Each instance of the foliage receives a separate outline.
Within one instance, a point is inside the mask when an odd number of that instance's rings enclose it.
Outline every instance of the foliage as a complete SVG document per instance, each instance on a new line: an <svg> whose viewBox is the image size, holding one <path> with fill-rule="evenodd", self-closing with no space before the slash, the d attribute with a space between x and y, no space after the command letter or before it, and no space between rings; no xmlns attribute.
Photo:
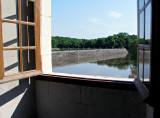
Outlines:
<svg viewBox="0 0 160 118"><path fill-rule="evenodd" d="M85 39L81 39L66 37L62 37L58 36L52 37L52 48L126 48L133 56L133 58L136 58L137 52L137 35L130 35L127 33L122 32L122 33L115 34L111 36L105 37L107 38L90 39L91 40Z"/></svg>

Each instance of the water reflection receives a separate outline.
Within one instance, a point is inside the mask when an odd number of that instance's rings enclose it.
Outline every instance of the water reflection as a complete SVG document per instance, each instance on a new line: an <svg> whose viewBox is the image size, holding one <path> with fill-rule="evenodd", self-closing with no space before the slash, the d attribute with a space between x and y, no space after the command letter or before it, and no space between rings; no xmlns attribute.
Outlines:
<svg viewBox="0 0 160 118"><path fill-rule="evenodd" d="M128 78L135 78L137 73L137 64L136 60L133 60L129 54L128 56L127 56L124 58L120 58L107 60L94 62L91 63L95 63L99 65L107 65L109 67L113 67L118 69L119 70L124 70L124 71L128 69L130 69L131 73L131 74L128 75Z"/></svg>
<svg viewBox="0 0 160 118"><path fill-rule="evenodd" d="M136 60L133 60L130 55L129 55L113 59L109 59L98 61L97 60L92 62L86 62L78 64L72 64L65 66L53 67L53 72L67 73L70 74L80 74L85 75L102 76L112 77L121 78L135 78L137 73L137 65ZM73 58L72 61L74 60ZM70 60L69 62L71 62Z"/></svg>

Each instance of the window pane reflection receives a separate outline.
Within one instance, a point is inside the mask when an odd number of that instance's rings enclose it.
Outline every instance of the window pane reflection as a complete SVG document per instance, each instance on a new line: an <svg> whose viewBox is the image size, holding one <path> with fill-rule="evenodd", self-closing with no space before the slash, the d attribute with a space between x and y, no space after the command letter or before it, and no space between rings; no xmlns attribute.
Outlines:
<svg viewBox="0 0 160 118"><path fill-rule="evenodd" d="M30 22L34 22L34 4L35 3L31 2L25 0L21 0L21 20L24 21Z"/></svg>
<svg viewBox="0 0 160 118"><path fill-rule="evenodd" d="M144 6L144 0L139 0L139 10L143 8Z"/></svg>
<svg viewBox="0 0 160 118"><path fill-rule="evenodd" d="M140 21L139 28L139 42L140 44L144 44L144 11L140 14L140 18L139 21L140 19L139 23Z"/></svg>
<svg viewBox="0 0 160 118"><path fill-rule="evenodd" d="M149 0L145 0L145 5L148 1Z"/></svg>
<svg viewBox="0 0 160 118"><path fill-rule="evenodd" d="M150 40L151 26L151 4L148 4L150 5L146 8L145 17L145 44L149 45L150 44Z"/></svg>
<svg viewBox="0 0 160 118"><path fill-rule="evenodd" d="M144 67L143 62L143 57L144 53L143 55L144 50L143 52L144 42L144 11L140 14L139 25L139 78L142 79L143 77L143 65Z"/></svg>
<svg viewBox="0 0 160 118"><path fill-rule="evenodd" d="M24 50L22 51L23 61L23 71L35 70L36 68L35 55L35 50Z"/></svg>
<svg viewBox="0 0 160 118"><path fill-rule="evenodd" d="M150 41L151 37L150 39L151 35L150 37L151 29L151 3L150 3L145 10L146 10L145 13L145 38L144 53L144 79L149 79L150 69Z"/></svg>

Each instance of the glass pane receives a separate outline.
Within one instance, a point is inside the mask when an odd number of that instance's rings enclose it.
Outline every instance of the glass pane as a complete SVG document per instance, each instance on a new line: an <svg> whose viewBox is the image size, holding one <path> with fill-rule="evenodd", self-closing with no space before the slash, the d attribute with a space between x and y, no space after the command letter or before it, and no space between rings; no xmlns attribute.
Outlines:
<svg viewBox="0 0 160 118"><path fill-rule="evenodd" d="M144 78L145 80L149 80L150 70L150 49L149 51L146 47L144 53Z"/></svg>
<svg viewBox="0 0 160 118"><path fill-rule="evenodd" d="M143 11L140 15L139 24L139 42L140 44L144 44L144 13Z"/></svg>
<svg viewBox="0 0 160 118"><path fill-rule="evenodd" d="M145 5L148 1L149 0L145 0Z"/></svg>
<svg viewBox="0 0 160 118"><path fill-rule="evenodd" d="M143 11L140 15L139 24L139 78L142 79L143 77L143 54L144 40L144 13Z"/></svg>
<svg viewBox="0 0 160 118"><path fill-rule="evenodd" d="M32 2L27 1L29 0L21 0L21 20L24 21L30 22L34 22L34 3Z"/></svg>
<svg viewBox="0 0 160 118"><path fill-rule="evenodd" d="M19 50L10 50L8 51L4 51L4 65L5 75L14 74L19 72Z"/></svg>
<svg viewBox="0 0 160 118"><path fill-rule="evenodd" d="M35 46L35 39L34 26L24 25L22 25L22 46Z"/></svg>
<svg viewBox="0 0 160 118"><path fill-rule="evenodd" d="M17 20L18 15L17 12L18 14L17 10L18 12L17 7L17 0L2 0L2 18L11 19L16 19Z"/></svg>
<svg viewBox="0 0 160 118"><path fill-rule="evenodd" d="M139 48L139 78L142 79L143 77L143 50L140 50Z"/></svg>
<svg viewBox="0 0 160 118"><path fill-rule="evenodd" d="M145 38L144 53L144 79L148 79L149 81L150 67L150 46L151 34L150 36L151 32L151 3L147 6L145 14Z"/></svg>
<svg viewBox="0 0 160 118"><path fill-rule="evenodd" d="M145 45L150 45L151 33L151 3L147 6L145 14Z"/></svg>
<svg viewBox="0 0 160 118"><path fill-rule="evenodd" d="M144 0L139 0L139 10L143 8L144 6Z"/></svg>
<svg viewBox="0 0 160 118"><path fill-rule="evenodd" d="M36 68L36 66L35 63L36 65L35 60L35 50L24 50L22 51L23 61L23 71L35 70Z"/></svg>
<svg viewBox="0 0 160 118"><path fill-rule="evenodd" d="M3 23L3 46L6 47L16 47L20 44L17 43L19 42L18 37L18 25L17 24L7 23Z"/></svg>

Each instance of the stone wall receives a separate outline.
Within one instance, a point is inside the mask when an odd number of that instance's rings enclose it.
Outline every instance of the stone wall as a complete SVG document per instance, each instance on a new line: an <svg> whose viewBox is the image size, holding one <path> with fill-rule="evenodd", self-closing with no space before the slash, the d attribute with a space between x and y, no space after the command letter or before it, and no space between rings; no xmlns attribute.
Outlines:
<svg viewBox="0 0 160 118"><path fill-rule="evenodd" d="M71 51L58 51L52 52L52 67L56 67L68 65L73 64L75 64L87 62L91 62L104 60L117 58L121 58L126 57L126 56L128 53L129 52L125 49L97 49L93 50L87 50Z"/></svg>
<svg viewBox="0 0 160 118"><path fill-rule="evenodd" d="M141 98L139 94L136 90L130 90L128 86L126 89L121 89L116 87L118 86L116 85L111 88L109 88L109 84L108 87L88 85L86 81L84 84L80 84L83 82L79 82L79 84L77 84L71 83L75 80L71 80L71 82L67 83L66 82L68 81L58 82L54 81L54 79L50 80L52 81L45 81L45 77L44 79L42 76L40 80L36 80L36 95L37 113L37 117L42 118L146 118L146 105L143 103ZM121 84L122 88L125 88L125 85ZM131 86L135 86L133 85L128 85Z"/></svg>

